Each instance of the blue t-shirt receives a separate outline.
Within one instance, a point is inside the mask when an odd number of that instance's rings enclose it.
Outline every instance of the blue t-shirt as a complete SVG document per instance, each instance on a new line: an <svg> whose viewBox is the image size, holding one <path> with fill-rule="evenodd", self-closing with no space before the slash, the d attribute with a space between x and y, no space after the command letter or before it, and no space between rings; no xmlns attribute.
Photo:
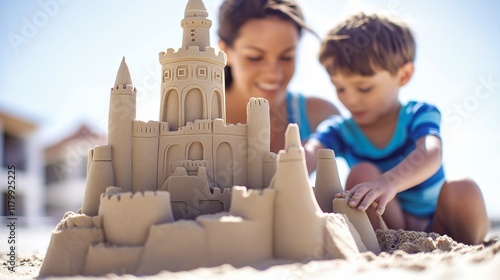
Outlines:
<svg viewBox="0 0 500 280"><path fill-rule="evenodd" d="M399 113L397 125L393 137L385 148L377 148L372 144L352 118L346 120L340 116L333 116L321 123L316 132L310 137L320 141L325 148L333 149L336 155L344 158L350 168L361 162L369 162L377 166L382 173L392 169L411 153L415 149L417 140L426 135L432 135L440 137L440 124L441 116L439 111L435 106L420 102L411 101L402 107ZM399 198L404 210L418 216L428 216L434 212L440 189L444 181L444 173L442 164L438 171L425 181L413 187L398 194ZM418 164L418 158L415 158L416 164Z"/></svg>

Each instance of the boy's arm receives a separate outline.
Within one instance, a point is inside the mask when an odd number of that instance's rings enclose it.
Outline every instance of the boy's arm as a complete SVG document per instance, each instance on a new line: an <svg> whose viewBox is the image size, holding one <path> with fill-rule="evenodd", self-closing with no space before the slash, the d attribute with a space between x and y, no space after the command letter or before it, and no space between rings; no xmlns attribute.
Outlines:
<svg viewBox="0 0 500 280"><path fill-rule="evenodd" d="M349 203L351 207L358 207L359 210L365 210L374 202L378 202L377 211L378 215L382 215L388 202L392 200L397 193L401 192L421 183L433 175L440 168L442 157L442 143L439 137L431 135L427 135L417 140L415 150L410 153L403 161L393 168L383 174L374 181L359 184L353 187L350 191L353 195Z"/></svg>
<svg viewBox="0 0 500 280"><path fill-rule="evenodd" d="M317 164L317 152L319 149L323 149L325 147L318 140L314 139L310 139L304 146L306 163L308 171L309 175L310 174L315 170L316 170Z"/></svg>

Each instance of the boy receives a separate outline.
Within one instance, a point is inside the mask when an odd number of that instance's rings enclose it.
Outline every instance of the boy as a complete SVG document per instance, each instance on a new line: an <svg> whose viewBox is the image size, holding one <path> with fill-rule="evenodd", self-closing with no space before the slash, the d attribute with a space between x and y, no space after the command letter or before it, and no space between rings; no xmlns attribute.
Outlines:
<svg viewBox="0 0 500 280"><path fill-rule="evenodd" d="M352 118L346 119L335 115L322 123L305 146L308 168L311 172L315 167L317 150L323 148L333 149L337 156L345 158L351 169L346 182L346 191L352 195L349 201L350 206L367 212L374 227L379 228L376 215L381 215L389 228L433 232L445 234L462 243L477 244L482 242L489 228L489 224L481 191L475 182L469 179L450 181L445 179L442 163L442 144L440 136L440 114L436 107L426 103L412 101L402 105L398 99L399 89L411 80L414 69L415 43L410 30L406 26L375 15L358 14L331 30L321 47L319 59L329 74L342 104L350 111ZM343 193L335 196L340 197L349 194Z"/></svg>

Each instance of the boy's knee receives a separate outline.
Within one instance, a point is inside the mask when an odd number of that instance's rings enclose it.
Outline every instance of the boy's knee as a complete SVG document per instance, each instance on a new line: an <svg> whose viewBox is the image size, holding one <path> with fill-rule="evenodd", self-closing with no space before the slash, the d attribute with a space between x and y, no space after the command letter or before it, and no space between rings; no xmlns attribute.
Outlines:
<svg viewBox="0 0 500 280"><path fill-rule="evenodd" d="M484 201L482 193L479 187L473 180L469 179L459 179L461 180L450 181L444 184L441 190L438 201L438 205L440 205L447 211L455 212L460 210L467 211L472 211L471 208L478 209L484 209Z"/></svg>
<svg viewBox="0 0 500 280"><path fill-rule="evenodd" d="M356 165L352 167L346 182L346 189L348 190L360 183L371 181L375 179L382 174L376 166L372 164L367 162L363 162Z"/></svg>
<svg viewBox="0 0 500 280"><path fill-rule="evenodd" d="M373 175L377 176L381 175L381 173L379 169L373 164L368 162L363 162L356 165L351 168L351 173L354 172L358 172L362 174L366 174L368 176Z"/></svg>
<svg viewBox="0 0 500 280"><path fill-rule="evenodd" d="M458 180L450 181L444 184L441 192L448 197L453 197L457 199L468 199L466 200L475 199L482 199L482 194L480 189L476 182L469 178L465 178Z"/></svg>

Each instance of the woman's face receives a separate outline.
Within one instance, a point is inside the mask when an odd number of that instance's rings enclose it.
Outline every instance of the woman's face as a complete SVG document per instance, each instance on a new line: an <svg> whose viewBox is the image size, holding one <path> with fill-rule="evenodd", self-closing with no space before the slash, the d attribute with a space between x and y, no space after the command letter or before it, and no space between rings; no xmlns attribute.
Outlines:
<svg viewBox="0 0 500 280"><path fill-rule="evenodd" d="M232 70L233 82L231 86L231 92L244 95L249 97L261 97L265 98L269 101L271 106L277 102L284 99L287 86L295 71L296 49L299 38L299 34L295 25L291 22L274 17L262 19L251 19L240 28L239 35L235 40L233 46L229 48L222 44L221 46L228 56L228 64Z"/></svg>

